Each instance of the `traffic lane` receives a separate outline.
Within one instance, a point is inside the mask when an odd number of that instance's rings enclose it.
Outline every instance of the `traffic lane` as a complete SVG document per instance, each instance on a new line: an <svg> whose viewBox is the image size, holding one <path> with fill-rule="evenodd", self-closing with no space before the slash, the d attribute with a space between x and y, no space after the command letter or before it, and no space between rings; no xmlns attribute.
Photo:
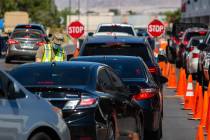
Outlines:
<svg viewBox="0 0 210 140"><path fill-rule="evenodd" d="M0 67L5 70L8 71L18 66L19 65L26 63L30 63L33 61L13 61L10 63L5 63L5 58L0 58Z"/></svg>
<svg viewBox="0 0 210 140"><path fill-rule="evenodd" d="M194 140L196 136L197 127L199 123L199 121L187 120L192 116L187 114L191 111L182 110L181 108L184 106L180 105L181 102L182 104L183 99L174 95L176 94L175 90L169 89L165 89L164 92L164 108L163 127L163 139L161 140Z"/></svg>

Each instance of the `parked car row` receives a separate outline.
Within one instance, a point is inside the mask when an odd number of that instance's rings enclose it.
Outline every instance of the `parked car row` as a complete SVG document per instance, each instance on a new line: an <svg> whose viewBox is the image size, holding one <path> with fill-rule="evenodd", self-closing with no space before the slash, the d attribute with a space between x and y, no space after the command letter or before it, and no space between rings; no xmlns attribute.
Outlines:
<svg viewBox="0 0 210 140"><path fill-rule="evenodd" d="M210 32L206 26L202 24L193 24L193 25L178 32L171 36L171 39L168 41L170 42L168 48L168 55L167 55L169 62L174 63L176 64L177 68L181 68L180 67L184 68L187 74L187 75L192 74L194 79L198 81L203 88L203 91L207 89L208 84L209 80L210 49L209 45L210 41ZM178 38L174 37L179 35L179 32L182 32L180 37ZM187 26L188 24L187 23L183 24L183 25ZM172 61L173 58L176 61Z"/></svg>
<svg viewBox="0 0 210 140"><path fill-rule="evenodd" d="M100 25L97 32L91 36L87 36L83 42L80 49L79 57L70 59L70 61L64 62L30 63L20 65L10 71L8 71L9 75L2 71L2 77L0 71L0 76L2 83L2 101L0 98L0 111L3 110L0 119L5 122L0 124L1 128L0 139L41 140L114 140L120 138L128 138L128 136L136 135L141 140L160 140L162 136L163 102L163 84L167 82L167 78L163 77L158 64L155 60L152 49L147 37L137 37L133 27L134 26L117 24L114 27L113 24ZM40 37L42 31L35 29L31 29L31 26L24 29L22 26L13 32L8 42L12 42L13 47L23 49L24 41L28 42L32 41L36 42L32 47L38 47L35 45L47 36ZM8 50L7 57L11 54L11 50ZM6 126L12 127L10 132ZM13 128L15 124L18 128Z"/></svg>

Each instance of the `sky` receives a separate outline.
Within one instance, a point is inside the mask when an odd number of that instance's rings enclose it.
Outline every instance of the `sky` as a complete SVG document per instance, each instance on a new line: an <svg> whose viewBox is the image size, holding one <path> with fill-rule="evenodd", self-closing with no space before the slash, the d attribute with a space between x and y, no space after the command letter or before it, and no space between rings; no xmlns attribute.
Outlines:
<svg viewBox="0 0 210 140"><path fill-rule="evenodd" d="M166 7L174 9L178 8L181 4L181 0L80 0L81 10L86 12L87 6L89 10L93 10L98 12L103 11L108 11L108 9L113 8L117 8L122 10L123 11L132 10L140 12L145 11L154 11L159 10ZM55 0L55 2L58 7L58 9L62 9L68 7L69 7L69 2L70 0ZM78 9L78 0L71 0L72 6L73 9Z"/></svg>

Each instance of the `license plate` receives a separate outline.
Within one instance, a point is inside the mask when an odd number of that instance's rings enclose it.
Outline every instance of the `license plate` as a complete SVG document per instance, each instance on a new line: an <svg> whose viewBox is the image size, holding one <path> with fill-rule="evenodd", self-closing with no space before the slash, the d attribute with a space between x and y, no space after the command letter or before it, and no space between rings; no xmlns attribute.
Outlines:
<svg viewBox="0 0 210 140"><path fill-rule="evenodd" d="M23 44L22 43L21 48L31 48L29 49L33 48L33 45L31 44Z"/></svg>

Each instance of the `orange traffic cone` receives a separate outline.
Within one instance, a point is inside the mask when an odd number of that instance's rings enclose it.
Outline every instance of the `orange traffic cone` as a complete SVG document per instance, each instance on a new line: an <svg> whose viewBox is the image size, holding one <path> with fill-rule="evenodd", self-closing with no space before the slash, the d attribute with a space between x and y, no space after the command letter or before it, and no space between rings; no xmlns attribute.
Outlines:
<svg viewBox="0 0 210 140"><path fill-rule="evenodd" d="M184 96L184 95L186 91L185 92L186 82L186 74L184 69L182 68L181 67L179 75L179 79L177 87L177 91L176 95L179 96Z"/></svg>
<svg viewBox="0 0 210 140"><path fill-rule="evenodd" d="M198 91L195 103L195 111L193 115L193 118L190 119L194 120L199 120L201 118L202 112L203 99L202 92L202 88L199 84Z"/></svg>
<svg viewBox="0 0 210 140"><path fill-rule="evenodd" d="M196 140L204 140L204 136L203 127L199 125L198 128L196 138Z"/></svg>
<svg viewBox="0 0 210 140"><path fill-rule="evenodd" d="M167 77L169 76L170 63L168 62L166 65L164 76Z"/></svg>
<svg viewBox="0 0 210 140"><path fill-rule="evenodd" d="M184 108L185 110L189 110L192 109L193 103L194 92L193 89L193 85L192 81L193 82L191 73L188 78L187 89L184 100Z"/></svg>
<svg viewBox="0 0 210 140"><path fill-rule="evenodd" d="M202 113L200 124L201 126L205 127L206 125L207 118L208 106L209 99L208 98L208 93L206 90L204 93L204 100L203 104Z"/></svg>
<svg viewBox="0 0 210 140"><path fill-rule="evenodd" d="M206 130L209 130L208 127L209 129L210 121L210 82L208 85L207 95L208 93L208 102L209 100L208 104L207 115L206 125L205 123ZM209 134L210 136L210 133L208 133ZM210 140L210 137L209 138ZM210 131L209 131L209 132L210 132Z"/></svg>
<svg viewBox="0 0 210 140"><path fill-rule="evenodd" d="M170 64L169 74L168 83L168 87L166 88L175 89L177 87L176 84L176 69L174 65L172 64Z"/></svg>
<svg viewBox="0 0 210 140"><path fill-rule="evenodd" d="M166 70L166 66L165 68L166 63L164 62L159 62L159 65L162 72L163 77L166 72L165 73Z"/></svg>
<svg viewBox="0 0 210 140"><path fill-rule="evenodd" d="M207 140L210 140L210 127L208 127L207 132Z"/></svg>
<svg viewBox="0 0 210 140"><path fill-rule="evenodd" d="M191 115L195 113L196 105L196 99L198 95L198 93L199 83L197 81L196 84L194 92L193 104L192 109L192 114Z"/></svg>

